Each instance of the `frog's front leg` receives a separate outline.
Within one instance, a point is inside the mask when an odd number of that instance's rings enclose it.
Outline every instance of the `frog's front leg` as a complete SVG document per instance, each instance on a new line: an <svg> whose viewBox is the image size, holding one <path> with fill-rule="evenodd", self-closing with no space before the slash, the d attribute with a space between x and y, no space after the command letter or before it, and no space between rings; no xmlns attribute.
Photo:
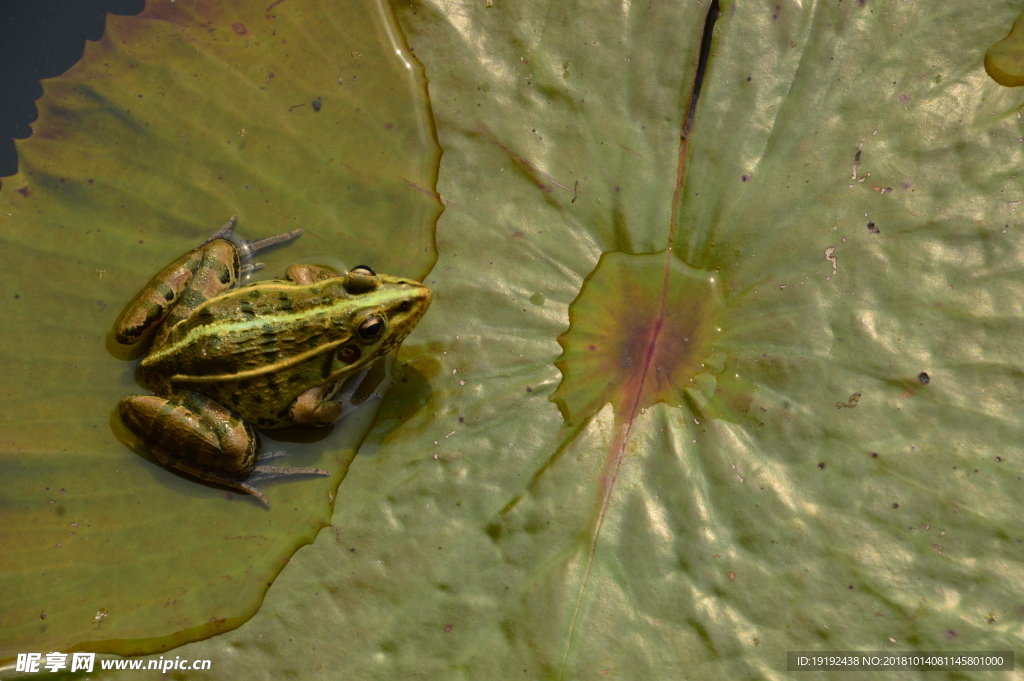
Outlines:
<svg viewBox="0 0 1024 681"><path fill-rule="evenodd" d="M290 417L295 424L317 427L327 427L333 425L343 416L343 403L329 398L335 389L335 385L328 384L308 389L298 396L290 407Z"/></svg>
<svg viewBox="0 0 1024 681"><path fill-rule="evenodd" d="M329 427L352 412L359 404L352 404L352 398L371 369L367 368L350 378L339 383L326 384L309 389L299 395L292 404L289 411L292 420L295 424L317 427ZM348 389L339 394L343 386ZM370 397L381 397L376 393Z"/></svg>
<svg viewBox="0 0 1024 681"><path fill-rule="evenodd" d="M330 475L327 471L315 468L257 466L259 439L251 427L228 410L207 397L196 392L181 392L171 400L156 396L130 395L119 402L118 410L123 422L153 453L161 463L202 479L253 495L269 508L268 500L257 488L244 482L252 472L264 477L301 474Z"/></svg>

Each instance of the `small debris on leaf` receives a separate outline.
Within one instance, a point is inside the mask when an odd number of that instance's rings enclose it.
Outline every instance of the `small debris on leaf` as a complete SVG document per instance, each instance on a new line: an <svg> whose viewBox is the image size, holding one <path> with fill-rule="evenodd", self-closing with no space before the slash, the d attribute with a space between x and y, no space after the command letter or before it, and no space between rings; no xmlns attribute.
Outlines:
<svg viewBox="0 0 1024 681"><path fill-rule="evenodd" d="M862 394L858 392L850 395L848 403L837 402L836 405L838 409L845 408L853 408L857 407L859 400Z"/></svg>

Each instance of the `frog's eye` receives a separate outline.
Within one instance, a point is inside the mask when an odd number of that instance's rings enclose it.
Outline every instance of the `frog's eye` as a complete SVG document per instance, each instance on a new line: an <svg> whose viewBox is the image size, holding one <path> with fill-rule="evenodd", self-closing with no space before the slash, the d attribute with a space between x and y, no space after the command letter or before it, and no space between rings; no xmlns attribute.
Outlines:
<svg viewBox="0 0 1024 681"><path fill-rule="evenodd" d="M376 276L375 271L370 267L366 265L359 265L353 268L352 268L351 272L362 272L370 275L371 276Z"/></svg>
<svg viewBox="0 0 1024 681"><path fill-rule="evenodd" d="M361 339L368 341L376 340L383 334L386 328L386 320L381 316L375 315L368 318L359 325L357 332Z"/></svg>

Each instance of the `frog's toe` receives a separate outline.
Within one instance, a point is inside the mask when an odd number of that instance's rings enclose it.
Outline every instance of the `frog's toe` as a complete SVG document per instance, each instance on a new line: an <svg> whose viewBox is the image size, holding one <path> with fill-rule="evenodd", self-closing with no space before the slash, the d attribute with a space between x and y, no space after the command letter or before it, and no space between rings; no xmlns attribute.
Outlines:
<svg viewBox="0 0 1024 681"><path fill-rule="evenodd" d="M296 467L282 467L263 465L256 465L253 468L249 479L266 479L278 477L283 477L291 475L306 475L329 476L331 472L318 468ZM264 462L281 457L286 456L286 452L281 450L260 454L257 458L257 462Z"/></svg>
<svg viewBox="0 0 1024 681"><path fill-rule="evenodd" d="M299 467L257 466L254 466L248 480L260 480L297 475L304 475L327 476L332 474L328 471L319 468Z"/></svg>
<svg viewBox="0 0 1024 681"><path fill-rule="evenodd" d="M304 230L300 228L285 233L257 240L245 241L238 246L239 251L245 261L255 253L271 246L291 240L302 234Z"/></svg>
<svg viewBox="0 0 1024 681"><path fill-rule="evenodd" d="M219 238L226 238L230 233L234 227L237 221L237 215L232 215L220 229L205 242L208 243Z"/></svg>
<svg viewBox="0 0 1024 681"><path fill-rule="evenodd" d="M270 507L270 503L262 492L257 488L251 485L244 483L239 483L238 487L256 498L261 502L263 506L269 509Z"/></svg>
<svg viewBox="0 0 1024 681"><path fill-rule="evenodd" d="M263 506L270 508L269 502L263 493L256 487L231 475L218 472L184 459L177 458L170 462L173 467L197 478L251 495L261 502Z"/></svg>

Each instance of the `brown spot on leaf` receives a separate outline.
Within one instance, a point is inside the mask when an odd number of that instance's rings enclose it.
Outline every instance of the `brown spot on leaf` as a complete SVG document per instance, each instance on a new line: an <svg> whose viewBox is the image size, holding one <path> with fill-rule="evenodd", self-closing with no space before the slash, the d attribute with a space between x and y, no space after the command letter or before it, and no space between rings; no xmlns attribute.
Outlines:
<svg viewBox="0 0 1024 681"><path fill-rule="evenodd" d="M660 402L679 407L686 389L693 386L693 377L706 370L701 362L711 353L710 345L717 334L715 323L723 308L714 273L693 269L667 253L640 255L612 252L604 254L569 309L570 329L558 339L564 350L556 364L564 377L551 399L558 404L568 424L578 424L610 402L619 416L630 420L639 410ZM739 396L738 410L748 411L752 396Z"/></svg>

